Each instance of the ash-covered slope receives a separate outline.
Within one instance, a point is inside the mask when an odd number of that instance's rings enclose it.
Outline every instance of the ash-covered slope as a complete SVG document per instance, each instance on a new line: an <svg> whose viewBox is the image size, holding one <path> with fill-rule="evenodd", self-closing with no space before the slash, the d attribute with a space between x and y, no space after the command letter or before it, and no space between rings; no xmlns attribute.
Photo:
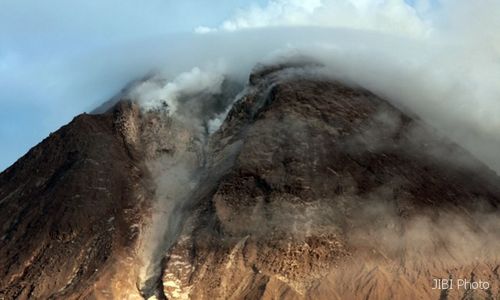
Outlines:
<svg viewBox="0 0 500 300"><path fill-rule="evenodd" d="M214 133L207 129L210 116L222 114L236 92L234 88L216 95L186 95L175 116L162 109L143 111L134 103L123 101L107 112L99 115L81 115L37 146L0 176L0 296L7 298L67 298L132 299L152 297L174 299L351 299L499 297L498 256L500 252L497 208L500 202L499 178L465 151L428 128L422 122L367 91L296 71L302 66L293 64L260 69L252 74L249 86L239 94L221 127ZM489 290L432 290L432 279L450 277L489 281Z"/></svg>

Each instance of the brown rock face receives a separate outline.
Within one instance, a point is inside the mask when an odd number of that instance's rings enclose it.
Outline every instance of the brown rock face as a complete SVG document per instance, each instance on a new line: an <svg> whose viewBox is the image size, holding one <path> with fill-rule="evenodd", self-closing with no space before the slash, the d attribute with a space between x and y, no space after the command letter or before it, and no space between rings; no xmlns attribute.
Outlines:
<svg viewBox="0 0 500 300"><path fill-rule="evenodd" d="M140 162L127 148L119 132L114 128L113 115L109 114L96 116L81 115L39 144L0 176L0 217L1 221L0 262L0 296L6 299L46 298L72 298L86 295L93 285L133 243L138 235L138 228L130 227L140 219L140 197L138 184L144 175Z"/></svg>
<svg viewBox="0 0 500 300"><path fill-rule="evenodd" d="M145 112L129 102L122 102L101 115L81 115L37 146L0 176L0 298L105 299L149 298L188 299L465 299L500 297L499 284L500 225L497 208L500 203L499 178L464 150L442 137L419 120L367 91L328 80L294 75L299 65L283 65L254 72L248 89L233 106L220 129L211 135L202 128L206 120L169 116L159 111ZM433 289L433 279L450 277L456 280L454 289ZM488 282L488 288L468 289L457 287L459 279ZM191 102L180 112L191 113L195 105Z"/></svg>
<svg viewBox="0 0 500 300"><path fill-rule="evenodd" d="M371 93L326 80L295 78L278 69L264 74L261 78L253 77L254 89L235 104L222 127L210 138L208 174L216 174L229 152L233 158L230 166L213 186L213 191L200 201L194 212L187 212L187 221L178 243L166 253L163 277L164 292L169 299L392 299L428 299L472 297L498 297L498 206L500 198L496 175L464 151L423 124ZM432 290L433 279L448 277L488 281L490 289L466 290Z"/></svg>

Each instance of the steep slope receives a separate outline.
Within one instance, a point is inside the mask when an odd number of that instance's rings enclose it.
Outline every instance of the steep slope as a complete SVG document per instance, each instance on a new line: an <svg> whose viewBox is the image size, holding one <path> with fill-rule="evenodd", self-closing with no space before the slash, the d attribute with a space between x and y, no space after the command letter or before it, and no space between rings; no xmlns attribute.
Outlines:
<svg viewBox="0 0 500 300"><path fill-rule="evenodd" d="M129 145L124 138L124 130L120 126L120 118L128 108L124 105L102 115L81 115L36 146L10 168L0 175L0 218L1 222L0 257L0 294L4 299L49 298L60 299L76 298L91 294L100 281L107 283L98 290L106 295L109 283L119 281L126 287L126 278L112 278L116 275L115 268L129 266L135 258L132 251L137 238L141 221L146 216L147 198L149 193L146 179L148 173L142 162L141 153Z"/></svg>
<svg viewBox="0 0 500 300"><path fill-rule="evenodd" d="M499 178L467 152L440 135L414 116L361 88L348 86L313 74L318 65L299 63L259 67L250 77L249 85L236 97L240 87L227 81L219 94L183 94L175 115L170 114L166 106L147 111L138 106L125 89L101 114L79 116L38 145L0 176L0 298L111 299L167 298L172 299L469 299L476 297L495 299L499 297L500 224L497 211L500 200ZM482 290L432 290L433 278L450 278L489 281L490 288ZM227 116L219 129L212 133L209 123L215 117L223 116L229 108Z"/></svg>
<svg viewBox="0 0 500 300"><path fill-rule="evenodd" d="M164 293L170 299L302 299L381 299L498 297L498 256L500 252L497 209L500 199L500 192L496 175L461 149L418 121L367 91L320 79L294 78L284 67L255 74L252 79L254 89L235 105L220 130L211 137L208 174L220 173L220 162L231 153L234 158L218 182L207 181L205 189L213 191L203 198L193 212L186 213L189 217L177 243L165 256L163 278ZM489 280L489 290L432 290L432 279L447 277Z"/></svg>

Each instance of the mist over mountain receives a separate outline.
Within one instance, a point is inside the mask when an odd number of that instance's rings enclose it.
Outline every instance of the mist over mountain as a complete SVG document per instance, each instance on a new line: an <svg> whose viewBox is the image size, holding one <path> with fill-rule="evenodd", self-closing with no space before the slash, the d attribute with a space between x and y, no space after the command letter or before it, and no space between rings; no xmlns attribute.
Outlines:
<svg viewBox="0 0 500 300"><path fill-rule="evenodd" d="M68 63L31 65L57 77L41 77L32 83L32 76L13 76L12 82L27 82L26 91L54 98L39 105L73 112L88 110L50 134L0 174L0 299L495 299L500 297L499 261L500 247L500 170L498 124L500 85L500 39L498 32L500 4L495 1L450 1L270 0L237 10L218 23L198 24L188 33L144 34L138 29L133 40L118 38L107 46L76 56ZM6 60L0 50L0 70L10 70L13 56ZM148 7L141 15L131 11L126 16L159 15ZM7 86L6 76L0 74L0 86Z"/></svg>
<svg viewBox="0 0 500 300"><path fill-rule="evenodd" d="M498 147L496 118L498 86L498 17L499 3L493 0L468 1L428 0L407 1L317 0L300 1L288 0L261 1L253 3L242 1L221 1L208 5L202 1L190 0L179 4L156 1L142 5L130 0L123 2L92 3L78 1L70 5L54 0L41 4L26 4L9 0L2 3L0 45L0 97L1 125L0 138L4 143L0 168L5 169L32 146L82 111L89 112L116 93L129 81L140 78L152 70L164 72L171 79L194 68L204 69L208 66L224 65L244 82L254 64L285 51L308 50L321 51L335 67L335 76L350 76L355 81L368 80L371 88L419 106L422 115L433 115L433 123L447 123L442 130L460 140L479 157L494 161L495 152L488 150ZM93 15L94 22L86 22L86 15ZM348 67L337 71L339 61ZM27 135L32 123L37 130ZM352 66L351 62L359 64L359 68ZM398 80L405 84L394 85Z"/></svg>
<svg viewBox="0 0 500 300"><path fill-rule="evenodd" d="M489 284L488 288L471 291L443 290L450 297L498 295L498 207L500 195L496 173L411 112L405 112L363 88L342 83L321 72L323 65L302 55L276 65L257 65L245 86L228 77L195 69L169 82L153 75L130 85L100 113L79 116L34 148L1 175L2 235L2 296L9 298L189 299L240 298L326 299L407 297L440 298L443 291L433 290L429 282L437 276L481 279Z"/></svg>

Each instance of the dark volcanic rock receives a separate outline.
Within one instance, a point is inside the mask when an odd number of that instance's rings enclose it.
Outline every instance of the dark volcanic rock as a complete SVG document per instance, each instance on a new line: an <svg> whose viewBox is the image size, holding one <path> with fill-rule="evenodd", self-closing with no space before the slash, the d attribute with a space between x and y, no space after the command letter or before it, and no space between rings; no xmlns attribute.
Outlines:
<svg viewBox="0 0 500 300"><path fill-rule="evenodd" d="M141 180L146 174L140 158L125 141L116 125L116 111L100 115L81 115L36 146L10 168L0 175L0 295L6 299L47 298L68 299L87 295L95 283L105 276L110 280L110 270L124 255L126 249L133 246L137 238L139 226L134 227L143 217L144 211L141 207L141 199L145 197L146 189L140 186Z"/></svg>

